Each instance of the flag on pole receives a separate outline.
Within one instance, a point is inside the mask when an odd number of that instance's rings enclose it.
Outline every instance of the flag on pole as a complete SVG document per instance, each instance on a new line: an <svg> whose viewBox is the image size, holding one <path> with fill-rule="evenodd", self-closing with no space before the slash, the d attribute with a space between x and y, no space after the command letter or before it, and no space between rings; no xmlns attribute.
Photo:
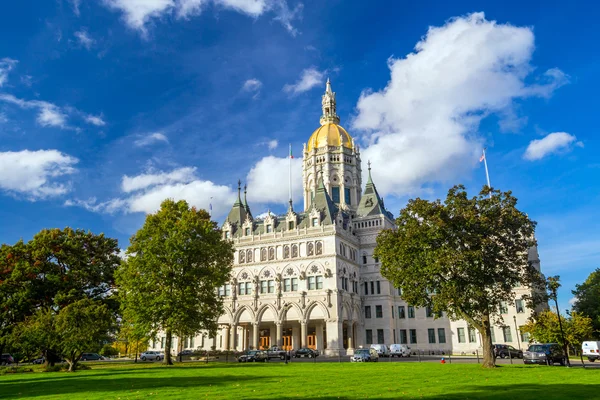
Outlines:
<svg viewBox="0 0 600 400"><path fill-rule="evenodd" d="M290 143L289 148L289 158L292 159L294 158L292 152L292 148Z"/></svg>
<svg viewBox="0 0 600 400"><path fill-rule="evenodd" d="M210 203L209 206L210 211L212 211L212 203Z"/></svg>
<svg viewBox="0 0 600 400"><path fill-rule="evenodd" d="M485 160L485 153L483 153L482 156L481 156L479 161L482 162Z"/></svg>

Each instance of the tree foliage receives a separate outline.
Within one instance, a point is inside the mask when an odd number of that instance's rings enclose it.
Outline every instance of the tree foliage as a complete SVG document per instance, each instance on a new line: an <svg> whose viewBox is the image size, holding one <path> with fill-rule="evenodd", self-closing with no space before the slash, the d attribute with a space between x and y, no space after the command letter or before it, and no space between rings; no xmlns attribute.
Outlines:
<svg viewBox="0 0 600 400"><path fill-rule="evenodd" d="M575 302L573 305L573 310L586 316L591 318L593 326L595 338L600 339L600 267L590 274L584 283L576 285L576 289L572 291L575 297Z"/></svg>
<svg viewBox="0 0 600 400"><path fill-rule="evenodd" d="M495 362L491 348L491 322L502 320L501 309L502 302L512 302L515 298L513 288L519 285L531 289L534 294L543 282L539 273L528 261L528 250L536 244L534 234L535 224L527 215L516 208L517 200L510 192L501 192L484 188L477 197L468 198L464 186L455 186L449 190L446 201L429 201L418 198L409 201L396 220L397 229L384 231L378 236L375 254L381 261L381 274L402 290L403 298L412 305L423 307L428 305L435 312L447 312L450 318L464 319L481 333L484 353L484 367L493 367ZM527 300L531 305L540 299L531 295Z"/></svg>
<svg viewBox="0 0 600 400"><path fill-rule="evenodd" d="M531 341L542 343L559 343L564 346L560 329L557 313L553 310L545 310L532 316L527 323L521 327L521 331L529 334ZM568 317L561 316L566 342L574 348L580 350L582 342L590 339L593 329L592 324L592 320L588 317L576 312L572 312Z"/></svg>
<svg viewBox="0 0 600 400"><path fill-rule="evenodd" d="M0 300L3 316L1 326L9 325L2 333L3 341L12 338L13 346L32 350L32 346L37 346L38 350L43 353L48 363L53 364L60 353L61 342L56 342L60 336L56 330L57 318L62 310L79 301L90 300L103 304L114 314L119 308L111 293L114 288L114 273L120 262L118 244L116 240L81 230L66 228L42 230L26 243L19 241L14 246L3 245L0 251L0 270L2 274L0 289L3 295Z"/></svg>
<svg viewBox="0 0 600 400"><path fill-rule="evenodd" d="M222 234L205 210L197 210L188 206L186 201L165 200L158 212L147 216L144 226L131 238L131 244L127 250L127 257L116 275L125 319L154 336L160 331L166 335L165 362L171 364L172 335L176 333L182 337L194 335L204 328L215 333L217 320L223 311L222 301L217 294L217 288L225 284L229 278L233 259L233 246L231 242L222 239Z"/></svg>

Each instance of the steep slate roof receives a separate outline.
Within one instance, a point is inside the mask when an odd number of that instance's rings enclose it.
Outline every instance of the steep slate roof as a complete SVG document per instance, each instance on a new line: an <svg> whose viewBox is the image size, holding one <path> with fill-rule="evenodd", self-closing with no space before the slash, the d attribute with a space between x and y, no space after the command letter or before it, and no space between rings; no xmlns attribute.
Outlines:
<svg viewBox="0 0 600 400"><path fill-rule="evenodd" d="M237 199L228 215L227 219L231 224L235 226L239 229L243 223L246 219L248 214L247 209L247 205L242 204L240 193L241 191L241 183L242 182L238 181L238 195Z"/></svg>
<svg viewBox="0 0 600 400"><path fill-rule="evenodd" d="M369 171L368 180L366 184L365 190L361 198L361 200L357 209L357 215L361 217L372 216L383 214L387 216L391 219L393 219L393 215L388 211L385 208L383 200L379 195L375 186L372 180L370 166Z"/></svg>
<svg viewBox="0 0 600 400"><path fill-rule="evenodd" d="M309 213L313 208L322 212L322 216L321 223L324 225L329 225L333 224L335 220L335 216L339 209L332 200L327 191L324 185L322 174L319 178L318 186L313 199L311 206L308 211Z"/></svg>

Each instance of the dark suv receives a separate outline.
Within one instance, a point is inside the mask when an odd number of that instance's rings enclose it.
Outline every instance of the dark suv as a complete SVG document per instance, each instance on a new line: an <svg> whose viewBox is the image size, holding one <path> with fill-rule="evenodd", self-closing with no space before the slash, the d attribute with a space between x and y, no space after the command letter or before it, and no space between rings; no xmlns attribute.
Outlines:
<svg viewBox="0 0 600 400"><path fill-rule="evenodd" d="M559 344L553 343L547 344L536 344L530 345L528 349L524 354L523 360L525 364L543 364L552 365L555 363L559 363L564 366L566 363L566 357L562 348Z"/></svg>
<svg viewBox="0 0 600 400"><path fill-rule="evenodd" d="M497 359L499 357L504 359L508 357L513 358L523 358L523 354L522 350L517 349L512 346L504 344L494 344L493 347L494 351L494 355Z"/></svg>
<svg viewBox="0 0 600 400"><path fill-rule="evenodd" d="M238 357L238 362L267 362L268 358L267 354L263 351L257 350L253 350L249 351L245 354Z"/></svg>
<svg viewBox="0 0 600 400"><path fill-rule="evenodd" d="M0 364L1 365L8 365L14 363L14 359L13 358L10 354L6 353L5 353L1 355Z"/></svg>

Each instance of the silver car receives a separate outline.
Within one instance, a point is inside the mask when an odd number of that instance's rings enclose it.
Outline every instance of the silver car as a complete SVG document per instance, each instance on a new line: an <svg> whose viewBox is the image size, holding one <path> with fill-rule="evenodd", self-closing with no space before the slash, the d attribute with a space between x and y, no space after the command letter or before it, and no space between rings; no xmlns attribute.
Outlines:
<svg viewBox="0 0 600 400"><path fill-rule="evenodd" d="M160 361L164 359L164 353L157 351L147 351L143 353L142 353L140 357L142 361L147 361L145 360L154 361Z"/></svg>
<svg viewBox="0 0 600 400"><path fill-rule="evenodd" d="M353 356L350 358L351 362L377 362L379 358L379 356L376 350L372 348L368 348L370 349L356 349Z"/></svg>

